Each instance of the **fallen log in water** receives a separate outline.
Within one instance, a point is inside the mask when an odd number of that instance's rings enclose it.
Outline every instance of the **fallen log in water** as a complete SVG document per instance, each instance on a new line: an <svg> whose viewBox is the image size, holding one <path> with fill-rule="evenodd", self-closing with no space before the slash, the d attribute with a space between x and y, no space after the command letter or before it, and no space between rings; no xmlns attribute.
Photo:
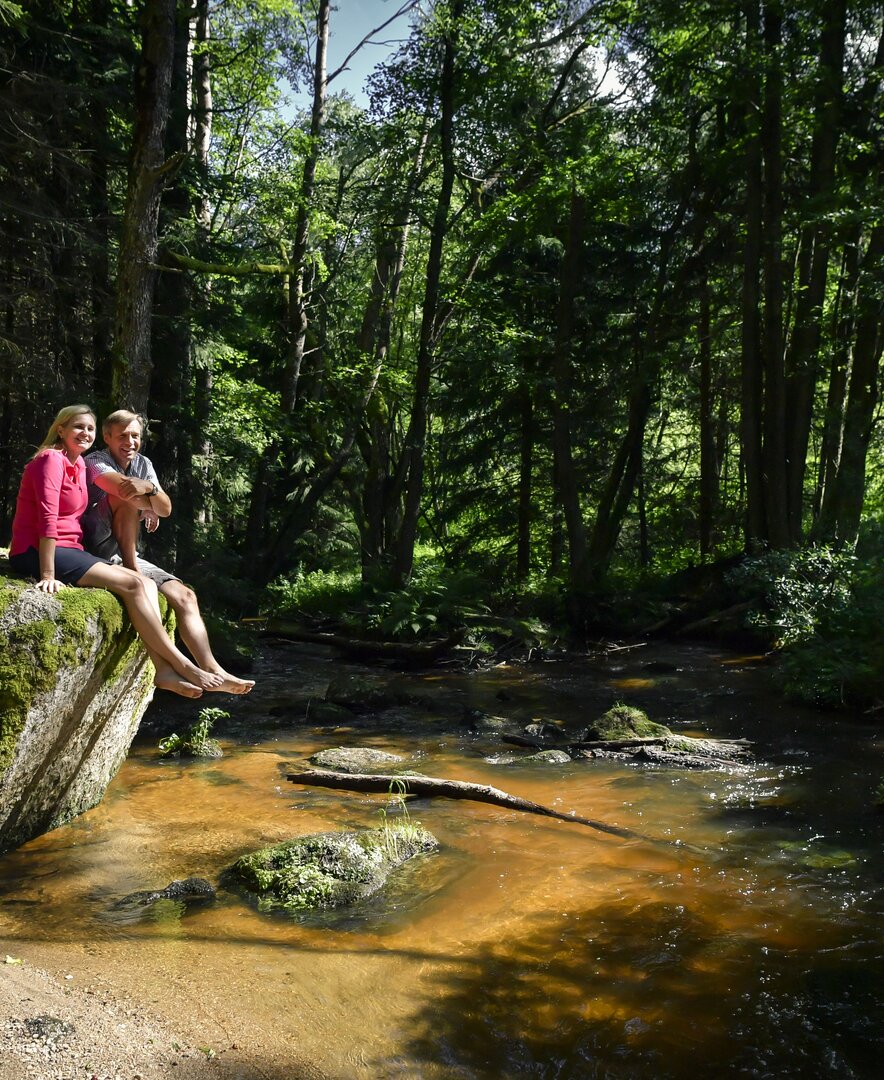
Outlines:
<svg viewBox="0 0 884 1080"><path fill-rule="evenodd" d="M359 658L391 659L418 666L431 665L449 654L461 641L463 634L459 631L442 640L425 643L417 643L378 641L354 638L327 632L311 631L287 620L269 619L262 635L307 643L328 645L347 655Z"/></svg>
<svg viewBox="0 0 884 1080"><path fill-rule="evenodd" d="M303 785L372 793L398 794L404 788L403 794L425 797L441 797L482 802L579 824L609 834L632 839L652 840L627 828L612 825L575 815L565 814L490 786L452 780L414 775L354 774L322 770L306 770L287 774L288 781Z"/></svg>

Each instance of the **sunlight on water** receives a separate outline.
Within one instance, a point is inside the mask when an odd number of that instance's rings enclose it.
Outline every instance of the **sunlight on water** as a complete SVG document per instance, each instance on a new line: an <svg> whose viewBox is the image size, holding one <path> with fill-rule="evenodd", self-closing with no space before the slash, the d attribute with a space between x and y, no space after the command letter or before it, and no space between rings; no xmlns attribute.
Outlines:
<svg viewBox="0 0 884 1080"><path fill-rule="evenodd" d="M329 735L310 728L254 728L250 740L223 742L225 757L209 762L159 761L150 741L136 746L101 805L71 824L0 859L0 934L34 946L65 945L89 971L109 976L121 969L138 996L207 1011L283 1053L287 1043L337 1077L686 1076L702 1061L706 1074L864 1076L876 1059L884 1010L881 987L880 895L871 885L881 870L880 825L861 798L881 761L856 763L863 729L841 732L857 746L833 758L817 728L745 686L746 672L697 653L690 668L667 676L666 698L651 680L620 666L615 685L648 692L638 703L681 730L756 739L757 762L746 770L692 772L600 761L530 769L490 764L493 741L430 725L421 736L361 725ZM408 813L438 836L442 851L406 871L407 883L347 914L311 920L262 915L231 894L203 907L167 901L133 913L112 907L124 895L194 874L212 880L241 853L294 836L331 829L377 826L386 797L293 787L285 772L317 749L342 743L368 745L405 755L423 773L490 784L559 810L629 828L649 839L620 839L577 825L470 802L412 800ZM524 718L556 718L576 727L607 705L611 671L588 663L415 680L441 694L463 694L487 712ZM776 709L779 727L772 743L766 717Z"/></svg>

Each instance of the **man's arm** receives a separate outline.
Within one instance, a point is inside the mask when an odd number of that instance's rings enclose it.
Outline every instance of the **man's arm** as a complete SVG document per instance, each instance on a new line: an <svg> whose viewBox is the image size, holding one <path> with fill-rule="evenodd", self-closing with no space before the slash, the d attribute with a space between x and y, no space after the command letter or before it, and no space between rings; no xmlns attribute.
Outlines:
<svg viewBox="0 0 884 1080"><path fill-rule="evenodd" d="M153 512L159 517L168 517L171 513L171 501L166 493L158 489L155 494L149 494L156 486L151 480L126 477L118 472L108 471L96 475L92 481L97 487L109 494L128 502L139 509Z"/></svg>

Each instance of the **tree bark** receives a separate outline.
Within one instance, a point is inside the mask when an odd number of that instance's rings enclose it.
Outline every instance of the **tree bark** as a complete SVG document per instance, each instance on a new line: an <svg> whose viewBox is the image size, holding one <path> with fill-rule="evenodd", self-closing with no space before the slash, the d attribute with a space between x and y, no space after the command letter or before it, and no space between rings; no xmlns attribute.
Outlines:
<svg viewBox="0 0 884 1080"><path fill-rule="evenodd" d="M764 379L763 436L762 465L765 483L766 539L775 548L787 547L790 542L787 507L785 427L786 423L785 368L783 333L783 308L784 278L782 244L783 196L782 131L782 72L780 52L782 44L782 10L780 0L766 0L764 11L764 47L765 69L761 137L763 165L763 234L764 308L762 348Z"/></svg>
<svg viewBox="0 0 884 1080"><path fill-rule="evenodd" d="M745 8L746 22L744 105L745 113L745 159L746 187L745 210L746 228L743 252L741 343L741 437L742 461L746 487L746 542L749 549L767 540L767 534L762 463L762 401L763 387L760 308L761 300L760 278L762 237L762 162L758 106L761 98L761 81L759 75L760 35L760 17L758 0L748 0Z"/></svg>
<svg viewBox="0 0 884 1080"><path fill-rule="evenodd" d="M700 284L700 308L698 330L698 338L700 373L700 463L699 536L701 554L710 554L714 545L714 526L718 501L719 469L716 441L713 376L712 367L710 301L708 275L704 267Z"/></svg>
<svg viewBox="0 0 884 1080"><path fill-rule="evenodd" d="M803 491L814 395L818 377L818 356L821 337L821 322L828 270L830 230L824 215L834 191L836 154L839 132L846 26L846 0L831 0L823 9L824 24L821 33L813 137L807 198L817 219L805 225L801 234L796 314L787 361L787 380L786 395L789 405L786 417L787 492L789 542L795 544L801 541L803 517Z"/></svg>
<svg viewBox="0 0 884 1080"><path fill-rule="evenodd" d="M884 226L879 224L874 227L863 261L864 271L861 277L856 337L848 392L841 459L826 508L825 536L842 545L853 546L857 539L864 500L867 455L875 420L875 412L879 395L879 370L884 337L882 318L884 311L880 290L880 266L884 253Z"/></svg>
<svg viewBox="0 0 884 1080"><path fill-rule="evenodd" d="M295 232L292 248L291 261L295 269L291 284L288 318L290 338L281 401L284 412L290 415L295 409L309 323L305 293L306 265L310 222L315 185L315 176L321 148L321 138L325 120L327 88L327 57L331 0L319 0L316 26L317 36L314 63L313 95L311 111L310 137L304 163L299 195Z"/></svg>
<svg viewBox="0 0 884 1080"><path fill-rule="evenodd" d="M534 407L532 387L526 383L521 387L520 418L520 438L517 531L516 577L518 581L524 581L530 573L531 563L532 482L534 441Z"/></svg>
<svg viewBox="0 0 884 1080"><path fill-rule="evenodd" d="M431 379L435 358L441 286L442 259L455 176L454 146L455 64L458 28L465 0L452 0L444 41L439 93L440 109L440 144L442 163L439 193L434 212L427 263L426 280L411 413L403 451L406 477L404 509L393 569L394 580L401 586L411 579L423 484Z"/></svg>
<svg viewBox="0 0 884 1080"><path fill-rule="evenodd" d="M573 348L574 305L580 274L584 210L583 200L575 185L572 189L568 231L561 270L554 350L552 360L554 387L552 398L553 428L558 499L564 514L569 546L569 574L572 590L581 588L586 559L586 538L573 455L570 413L571 391L571 367Z"/></svg>
<svg viewBox="0 0 884 1080"><path fill-rule="evenodd" d="M164 141L169 112L175 30L175 0L146 0L141 19L142 48L136 75L134 133L126 202L118 260L113 358L113 398L116 406L143 412L147 407L152 369L151 352L151 324L156 274L153 265L156 260L160 200L165 177L171 164L165 160Z"/></svg>

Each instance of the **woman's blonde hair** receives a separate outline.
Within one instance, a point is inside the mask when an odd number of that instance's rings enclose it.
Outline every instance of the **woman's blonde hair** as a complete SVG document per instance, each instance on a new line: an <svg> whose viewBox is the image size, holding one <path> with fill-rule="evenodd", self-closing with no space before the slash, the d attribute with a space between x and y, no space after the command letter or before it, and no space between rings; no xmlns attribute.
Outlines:
<svg viewBox="0 0 884 1080"><path fill-rule="evenodd" d="M50 426L46 436L43 441L37 448L33 457L37 456L45 450L58 447L62 444L58 431L59 427L67 427L76 416L83 415L90 415L97 424L95 412L88 405L76 404L61 409L58 413Z"/></svg>

